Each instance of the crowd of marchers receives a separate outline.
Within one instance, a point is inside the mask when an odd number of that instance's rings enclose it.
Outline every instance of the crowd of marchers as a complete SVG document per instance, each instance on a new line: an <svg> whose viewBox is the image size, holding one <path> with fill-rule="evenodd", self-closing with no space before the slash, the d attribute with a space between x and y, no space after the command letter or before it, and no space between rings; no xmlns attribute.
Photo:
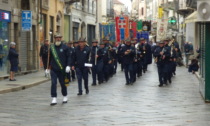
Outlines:
<svg viewBox="0 0 210 126"><path fill-rule="evenodd" d="M133 85L137 79L147 72L148 65L154 61L157 66L158 75L159 79L159 87L172 83L172 77L176 75L176 69L177 65L182 67L183 63L182 53L181 51L178 42L173 39L167 38L152 44L148 41L143 38L138 39L134 38L130 39L122 40L120 44L116 46L115 44L109 41L108 37L105 37L102 41L94 40L92 42L92 47L89 46L84 38L81 38L77 41L71 41L67 43L63 42L61 35L54 35L55 42L51 44L46 39L44 44L40 50L40 56L41 56L45 71L45 76L51 76L51 94L52 100L51 105L57 105L57 81L58 79L61 86L61 90L63 97L63 103L67 103L68 99L67 87L71 81L75 81L77 78L78 86L78 95L83 95L83 86L82 81L84 84L85 93L88 94L90 93L88 81L90 73L92 76L92 86L99 85L109 81L112 76L117 73L117 68L119 64L121 71L124 71L125 75L126 85ZM189 42L184 45L184 52L186 61L189 72L196 72L199 68L197 60L193 59L190 65L188 65L189 56L193 50L193 48Z"/></svg>

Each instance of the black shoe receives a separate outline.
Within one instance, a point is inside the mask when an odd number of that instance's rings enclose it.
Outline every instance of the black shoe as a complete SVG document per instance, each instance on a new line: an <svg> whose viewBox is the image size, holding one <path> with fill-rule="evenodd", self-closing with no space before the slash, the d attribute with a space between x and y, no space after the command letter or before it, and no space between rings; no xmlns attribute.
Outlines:
<svg viewBox="0 0 210 126"><path fill-rule="evenodd" d="M145 71L147 70L143 70L143 73L147 72Z"/></svg>
<svg viewBox="0 0 210 126"><path fill-rule="evenodd" d="M129 83L124 84L127 85L129 85Z"/></svg>
<svg viewBox="0 0 210 126"><path fill-rule="evenodd" d="M96 83L93 83L92 86L96 86Z"/></svg>
<svg viewBox="0 0 210 126"><path fill-rule="evenodd" d="M160 87L161 87L164 85L162 84L157 85Z"/></svg>
<svg viewBox="0 0 210 126"><path fill-rule="evenodd" d="M77 95L82 95L82 93L78 93Z"/></svg>
<svg viewBox="0 0 210 126"><path fill-rule="evenodd" d="M16 79L11 80L13 79L9 79L9 81L16 81Z"/></svg>
<svg viewBox="0 0 210 126"><path fill-rule="evenodd" d="M68 102L66 101L61 102L64 104L65 104Z"/></svg>
<svg viewBox="0 0 210 126"><path fill-rule="evenodd" d="M172 82L170 79L169 81L170 85Z"/></svg>
<svg viewBox="0 0 210 126"><path fill-rule="evenodd" d="M53 106L58 104L57 103L52 103L49 105Z"/></svg>
<svg viewBox="0 0 210 126"><path fill-rule="evenodd" d="M86 94L89 94L89 90L86 90Z"/></svg>

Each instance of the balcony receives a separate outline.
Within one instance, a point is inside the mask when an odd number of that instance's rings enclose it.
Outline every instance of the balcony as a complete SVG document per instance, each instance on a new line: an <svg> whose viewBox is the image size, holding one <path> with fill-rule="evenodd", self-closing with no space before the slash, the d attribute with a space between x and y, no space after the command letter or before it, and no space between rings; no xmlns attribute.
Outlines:
<svg viewBox="0 0 210 126"><path fill-rule="evenodd" d="M180 4L179 7L176 12L181 15L186 16L192 13L193 11L194 13L194 9L190 8L183 4Z"/></svg>
<svg viewBox="0 0 210 126"><path fill-rule="evenodd" d="M114 9L107 9L107 17L113 18L114 16Z"/></svg>
<svg viewBox="0 0 210 126"><path fill-rule="evenodd" d="M175 10L175 12L178 8L178 0L172 0L174 1L169 1L166 3L162 4L163 10L166 11Z"/></svg>
<svg viewBox="0 0 210 126"><path fill-rule="evenodd" d="M72 4L76 2L80 2L80 0L64 0L66 4Z"/></svg>

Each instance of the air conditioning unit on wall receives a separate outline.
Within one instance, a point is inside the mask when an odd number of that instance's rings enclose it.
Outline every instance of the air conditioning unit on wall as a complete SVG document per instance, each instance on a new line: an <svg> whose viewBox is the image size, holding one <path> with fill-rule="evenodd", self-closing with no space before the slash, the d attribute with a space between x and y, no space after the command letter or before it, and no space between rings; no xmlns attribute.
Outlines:
<svg viewBox="0 0 210 126"><path fill-rule="evenodd" d="M210 21L210 1L208 0L204 1L197 1L197 12L198 12L197 16L197 20L201 22L206 22Z"/></svg>

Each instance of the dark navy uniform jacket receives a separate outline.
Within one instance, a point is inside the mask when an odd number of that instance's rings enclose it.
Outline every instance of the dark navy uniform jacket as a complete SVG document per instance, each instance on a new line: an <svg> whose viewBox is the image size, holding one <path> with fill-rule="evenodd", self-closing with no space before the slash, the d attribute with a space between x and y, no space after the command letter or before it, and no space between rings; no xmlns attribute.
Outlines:
<svg viewBox="0 0 210 126"><path fill-rule="evenodd" d="M154 53L154 56L158 58L157 64L159 64L169 62L171 54L169 48L165 47L157 47ZM162 56L161 57L160 52L162 52L163 50L164 54L163 55L165 55L165 59L162 59Z"/></svg>
<svg viewBox="0 0 210 126"><path fill-rule="evenodd" d="M108 64L109 60L109 58L108 49L104 47L105 48L100 48L101 54L102 52L102 57L104 64Z"/></svg>
<svg viewBox="0 0 210 126"><path fill-rule="evenodd" d="M97 62L104 60L102 59L103 57L102 58L103 53L101 49L97 46L93 46L91 49L91 58L90 62L93 64L95 64L95 61L96 57L95 59L96 53L96 47L97 49L97 53L98 57L97 58Z"/></svg>
<svg viewBox="0 0 210 126"><path fill-rule="evenodd" d="M40 51L40 57L47 58L48 56L48 48L50 48L46 45L42 45L44 46L41 46Z"/></svg>
<svg viewBox="0 0 210 126"><path fill-rule="evenodd" d="M17 66L19 64L18 59L19 54L18 54L14 48L10 48L8 56L8 60L10 61L11 65L13 65Z"/></svg>
<svg viewBox="0 0 210 126"><path fill-rule="evenodd" d="M117 52L116 53L117 49L116 47L112 47L111 54L113 59L117 60L118 59Z"/></svg>
<svg viewBox="0 0 210 126"><path fill-rule="evenodd" d="M133 62L134 56L135 58L135 48L130 45L126 45L122 48L123 62L125 64L132 64ZM125 53L127 50L131 50L131 52L127 55L125 55Z"/></svg>
<svg viewBox="0 0 210 126"><path fill-rule="evenodd" d="M75 66L77 68L84 68L85 67L85 63L89 63L90 53L90 48L87 46L85 46L81 51L80 46L76 47L75 46L75 51L72 57L73 58L72 61L72 66Z"/></svg>
<svg viewBox="0 0 210 126"><path fill-rule="evenodd" d="M69 48L64 44L62 42L60 46L55 46L55 49L62 65L64 70L65 70L66 66L70 66L71 60L69 52ZM50 58L50 65L52 70L56 71L60 71L60 68L57 64L52 54L52 50L51 49Z"/></svg>

